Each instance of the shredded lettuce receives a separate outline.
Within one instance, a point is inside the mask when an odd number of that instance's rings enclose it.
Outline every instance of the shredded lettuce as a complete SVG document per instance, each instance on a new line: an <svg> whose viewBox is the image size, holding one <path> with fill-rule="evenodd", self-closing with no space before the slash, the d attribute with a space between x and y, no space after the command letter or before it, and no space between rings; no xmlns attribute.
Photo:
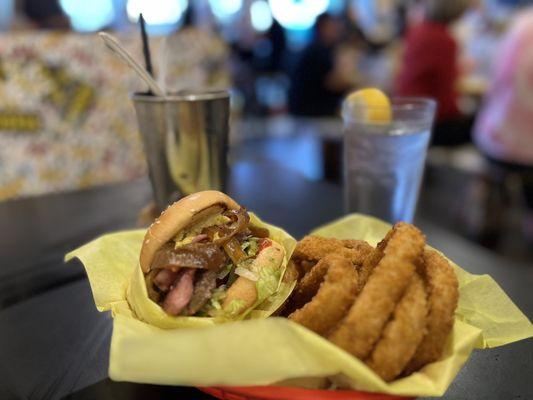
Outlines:
<svg viewBox="0 0 533 400"><path fill-rule="evenodd" d="M258 298L258 302L260 303L272 295L277 291L278 287L281 277L281 269L274 267L263 267L259 272L259 278L256 283Z"/></svg>
<svg viewBox="0 0 533 400"><path fill-rule="evenodd" d="M242 250L246 252L247 256L251 257L255 257L257 255L259 248L258 242L258 238L252 237L248 237L241 245Z"/></svg>
<svg viewBox="0 0 533 400"><path fill-rule="evenodd" d="M215 288L213 292L211 297L206 305L202 309L200 312L206 315L215 316L222 308L221 304L223 300L226 296L226 289L227 289L226 285L222 285L216 288Z"/></svg>
<svg viewBox="0 0 533 400"><path fill-rule="evenodd" d="M234 266L232 262L229 262L229 263L222 267L219 271L217 275L217 279L221 280L225 278L231 271Z"/></svg>
<svg viewBox="0 0 533 400"><path fill-rule="evenodd" d="M226 297L226 285L220 285L220 286L214 289L211 299L216 301L218 302Z"/></svg>
<svg viewBox="0 0 533 400"><path fill-rule="evenodd" d="M242 299L234 299L229 303L227 307L225 307L224 312L225 316L230 317L230 318L235 317L241 313L246 302Z"/></svg>
<svg viewBox="0 0 533 400"><path fill-rule="evenodd" d="M215 214L199 222L190 228L181 231L176 235L174 239L175 243L175 248L177 248L190 243L204 228L212 226L221 226L226 224L230 222L230 218L220 214Z"/></svg>
<svg viewBox="0 0 533 400"><path fill-rule="evenodd" d="M249 241L250 245L247 251L247 255L253 257L255 257L257 254L259 250L259 247L258 242L256 238L252 238L254 239Z"/></svg>
<svg viewBox="0 0 533 400"><path fill-rule="evenodd" d="M251 268L253 264L253 260L251 259L246 259L238 263L237 267L243 268L246 269L251 270Z"/></svg>
<svg viewBox="0 0 533 400"><path fill-rule="evenodd" d="M182 246L191 242L193 237L192 235L188 237L185 231L180 231L174 238L175 244L175 248L181 247Z"/></svg>
<svg viewBox="0 0 533 400"><path fill-rule="evenodd" d="M254 272L253 272L250 270L239 266L235 268L235 273L240 276L248 279L255 282L256 281L258 280L258 275Z"/></svg>

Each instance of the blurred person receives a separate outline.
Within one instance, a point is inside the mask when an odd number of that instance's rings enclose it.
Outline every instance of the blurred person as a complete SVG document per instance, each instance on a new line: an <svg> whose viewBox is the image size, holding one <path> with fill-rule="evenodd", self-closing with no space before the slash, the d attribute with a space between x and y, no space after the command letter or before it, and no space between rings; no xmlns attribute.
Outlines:
<svg viewBox="0 0 533 400"><path fill-rule="evenodd" d="M269 41L272 47L270 57L269 70L274 71L280 71L284 69L284 58L287 45L286 36L284 29L278 21L274 19L273 23L266 33L266 37Z"/></svg>
<svg viewBox="0 0 533 400"><path fill-rule="evenodd" d="M462 74L460 86L466 86L466 92L473 91L483 95L486 91L489 85L489 78L493 62L497 55L497 50L508 20L504 23L498 18L502 13L499 8L490 7L485 0L472 0L470 7L454 25L453 29L454 37L458 40L460 51L460 62ZM469 86L474 88L468 90Z"/></svg>
<svg viewBox="0 0 533 400"><path fill-rule="evenodd" d="M527 209L524 228L528 239L533 242L533 46L533 6L529 6L517 14L502 42L493 69L491 79L491 87L485 98L485 103L477 118L474 130L474 141L480 150L486 155L490 162L492 178L497 178L493 172L512 172L518 174L522 181Z"/></svg>
<svg viewBox="0 0 533 400"><path fill-rule="evenodd" d="M403 53L396 78L395 87L396 94L402 96L421 96L434 98L438 103L437 119L432 138L432 145L456 145L465 143L470 141L470 129L471 121L462 115L458 107L458 95L456 89L458 74L458 46L449 29L449 25L459 17L465 10L468 4L467 0L423 0L414 2L414 8L408 12L409 18Z"/></svg>
<svg viewBox="0 0 533 400"><path fill-rule="evenodd" d="M335 63L335 49L341 38L343 31L343 26L337 18L329 14L325 13L317 17L314 27L313 38L311 42L303 51L290 77L289 102L289 112L294 115L316 117L333 115L337 112L341 100L347 91L353 86L353 82L346 78L346 74L340 73Z"/></svg>
<svg viewBox="0 0 533 400"><path fill-rule="evenodd" d="M401 10L397 0L352 0L348 6L348 11L352 20L356 21L358 28L360 29L366 43L372 50L379 50L392 43L396 38L402 27L398 17Z"/></svg>
<svg viewBox="0 0 533 400"><path fill-rule="evenodd" d="M70 23L68 18L62 11L58 0L23 0L22 7L23 14L28 18L30 25L38 29L55 29L66 30L70 29Z"/></svg>

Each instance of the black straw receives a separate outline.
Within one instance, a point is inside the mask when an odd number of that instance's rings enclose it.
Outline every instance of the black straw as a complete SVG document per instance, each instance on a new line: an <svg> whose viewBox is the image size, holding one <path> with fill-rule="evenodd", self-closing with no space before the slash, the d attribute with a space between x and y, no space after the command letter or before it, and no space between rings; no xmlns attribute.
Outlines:
<svg viewBox="0 0 533 400"><path fill-rule="evenodd" d="M145 61L145 66L148 73L153 77L154 77L151 59L150 49L149 47L149 43L146 31L145 21L143 17L142 12L139 16L139 20L140 24L142 41L143 49L143 53Z"/></svg>

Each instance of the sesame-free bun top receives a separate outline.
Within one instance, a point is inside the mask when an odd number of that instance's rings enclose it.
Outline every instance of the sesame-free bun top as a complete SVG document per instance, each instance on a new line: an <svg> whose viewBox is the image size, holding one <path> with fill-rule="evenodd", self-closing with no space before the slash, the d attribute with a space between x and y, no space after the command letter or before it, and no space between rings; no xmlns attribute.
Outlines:
<svg viewBox="0 0 533 400"><path fill-rule="evenodd" d="M140 254L140 266L144 273L149 272L155 253L160 248L171 239L175 237L179 231L200 221L214 214L223 212L229 209L238 210L240 207L233 199L223 193L218 191L211 190L198 192L185 197L169 206L151 225L146 232L143 242Z"/></svg>

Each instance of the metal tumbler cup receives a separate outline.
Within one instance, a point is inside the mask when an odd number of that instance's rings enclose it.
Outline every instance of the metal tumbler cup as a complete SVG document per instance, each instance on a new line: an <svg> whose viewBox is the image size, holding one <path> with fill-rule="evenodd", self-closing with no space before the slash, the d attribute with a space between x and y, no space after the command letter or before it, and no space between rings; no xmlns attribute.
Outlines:
<svg viewBox="0 0 533 400"><path fill-rule="evenodd" d="M152 95L136 94L132 96L145 151L155 202L159 210L165 209L167 205L182 197L195 192L208 189L225 190L227 169L227 158L229 127L229 92L224 90L218 91L182 91L164 98Z"/></svg>

